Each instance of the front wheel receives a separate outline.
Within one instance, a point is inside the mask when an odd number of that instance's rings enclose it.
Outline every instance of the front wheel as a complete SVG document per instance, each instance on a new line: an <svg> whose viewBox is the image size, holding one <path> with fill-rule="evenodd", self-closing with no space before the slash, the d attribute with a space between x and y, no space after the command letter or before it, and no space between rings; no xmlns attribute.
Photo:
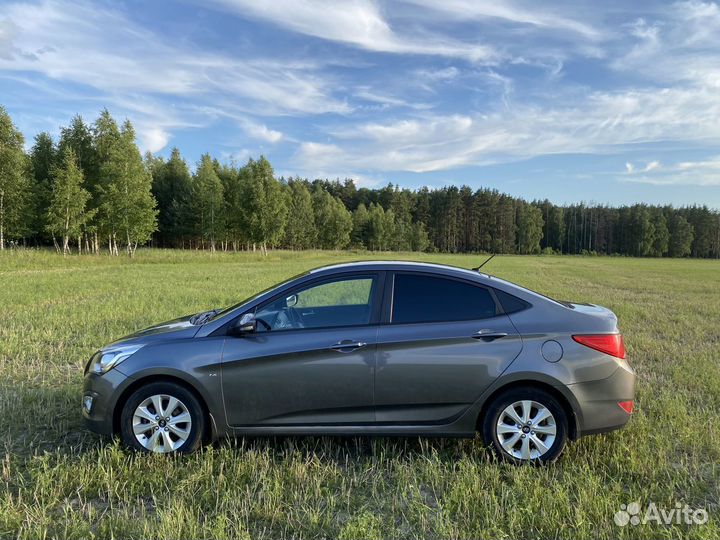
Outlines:
<svg viewBox="0 0 720 540"><path fill-rule="evenodd" d="M121 414L121 438L127 446L144 452L163 453L190 453L200 447L205 424L202 406L194 395L184 387L173 383L159 382L147 384L135 391L126 401Z"/></svg>
<svg viewBox="0 0 720 540"><path fill-rule="evenodd" d="M530 387L512 388L497 396L488 407L483 422L483 437L486 444L490 445L501 459L517 464L524 463L542 464L554 461L562 452L567 442L568 424L567 415L559 401L546 391Z"/></svg>

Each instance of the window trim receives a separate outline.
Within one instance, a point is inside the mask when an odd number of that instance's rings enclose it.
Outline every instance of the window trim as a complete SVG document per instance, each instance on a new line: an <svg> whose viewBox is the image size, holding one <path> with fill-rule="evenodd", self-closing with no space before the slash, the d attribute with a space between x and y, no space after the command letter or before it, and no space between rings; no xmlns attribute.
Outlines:
<svg viewBox="0 0 720 540"><path fill-rule="evenodd" d="M380 314L385 282L385 271L355 271L319 277L315 279L308 280L279 292L270 298L233 318L226 327L229 328L246 313L255 313L265 306L281 298L295 294L299 291L324 284L339 281L345 281L354 279L371 278L373 282L370 294L370 319L368 323L360 324L325 326L320 327L279 329L271 331L259 332L258 335L266 336L281 333L311 331L348 328L364 328L378 325L380 320Z"/></svg>
<svg viewBox="0 0 720 540"><path fill-rule="evenodd" d="M396 326L460 323L471 321L479 321L493 319L506 314L505 313L495 293L493 288L482 284L455 276L423 271L394 271L386 278L385 291L383 298L382 324ZM491 317L454 319L450 320L407 322L397 323L392 320L394 304L395 284L395 277L398 275L405 275L420 276L453 281L478 288L485 289L489 294L495 306L495 315Z"/></svg>

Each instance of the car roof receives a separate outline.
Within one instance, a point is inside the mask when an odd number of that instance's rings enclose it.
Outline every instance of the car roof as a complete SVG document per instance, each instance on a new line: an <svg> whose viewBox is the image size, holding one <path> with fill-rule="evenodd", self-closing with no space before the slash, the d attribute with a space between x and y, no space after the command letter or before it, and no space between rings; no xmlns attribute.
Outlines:
<svg viewBox="0 0 720 540"><path fill-rule="evenodd" d="M357 261L337 264L320 267L309 271L309 274L332 273L343 271L382 270L395 270L428 271L435 273L460 274L477 279L480 276L488 278L488 275L472 270L449 265L413 261L381 260L370 260L368 261Z"/></svg>

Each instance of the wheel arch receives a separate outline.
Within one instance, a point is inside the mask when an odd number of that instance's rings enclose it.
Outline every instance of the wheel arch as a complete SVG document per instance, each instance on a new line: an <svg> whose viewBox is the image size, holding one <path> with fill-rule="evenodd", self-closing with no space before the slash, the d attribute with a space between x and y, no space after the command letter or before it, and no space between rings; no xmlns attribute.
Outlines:
<svg viewBox="0 0 720 540"><path fill-rule="evenodd" d="M162 382L175 384L182 387L194 395L202 407L205 417L206 423L205 432L202 437L207 440L214 440L217 436L217 428L214 417L211 412L206 399L196 387L183 378L167 374L151 374L135 379L122 391L115 404L112 415L112 431L114 435L120 433L120 421L123 408L130 397L136 390L148 384Z"/></svg>
<svg viewBox="0 0 720 540"><path fill-rule="evenodd" d="M571 440L577 440L580 435L580 420L570 398L558 387L541 380L521 378L510 381L508 381L494 389L484 400L476 420L476 430L482 430L482 424L488 408L498 395L511 389L523 387L528 387L545 391L557 399L569 419L568 426L568 438Z"/></svg>

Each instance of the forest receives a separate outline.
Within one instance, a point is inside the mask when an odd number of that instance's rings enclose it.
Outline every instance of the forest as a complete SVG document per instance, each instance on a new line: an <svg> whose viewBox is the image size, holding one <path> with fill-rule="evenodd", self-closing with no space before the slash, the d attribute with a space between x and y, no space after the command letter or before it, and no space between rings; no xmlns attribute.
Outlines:
<svg viewBox="0 0 720 540"><path fill-rule="evenodd" d="M24 138L4 108L0 107L0 248L54 247L58 252L134 254L138 246L215 250L322 249L354 249L459 253L472 252L531 254L541 253L720 258L720 211L703 205L679 207L638 204L617 207L580 203L563 206L544 200L528 201L487 188L473 189L467 186L411 190L390 183L377 189L356 186L352 179L276 178L270 162L261 156L244 164L222 162L205 153L192 170L176 147L167 159L150 154L140 154L131 122L118 123L106 109L90 124L77 115L61 130L57 141L47 132L37 134L28 152Z"/></svg>

